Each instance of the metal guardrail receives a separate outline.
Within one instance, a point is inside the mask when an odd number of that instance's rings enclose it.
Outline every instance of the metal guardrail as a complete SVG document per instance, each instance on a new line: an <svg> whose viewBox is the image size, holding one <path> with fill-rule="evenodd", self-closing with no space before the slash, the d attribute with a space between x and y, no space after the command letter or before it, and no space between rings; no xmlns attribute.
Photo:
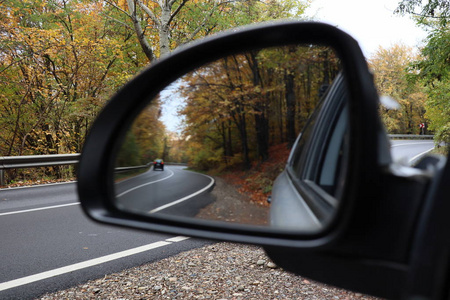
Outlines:
<svg viewBox="0 0 450 300"><path fill-rule="evenodd" d="M0 157L0 169L24 168L37 167L43 167L47 166L60 165L77 164L81 155L78 153L76 154L65 154L43 155L15 156Z"/></svg>
<svg viewBox="0 0 450 300"><path fill-rule="evenodd" d="M402 134L390 134L387 136L391 139L428 139L432 140L434 137L434 135L420 135Z"/></svg>
<svg viewBox="0 0 450 300"><path fill-rule="evenodd" d="M0 185L4 185L4 169L22 168L43 167L47 166L64 165L77 164L81 155L79 152L75 154L64 154L42 155L16 156L6 156L0 157ZM389 139L433 139L434 135L418 135L396 134L389 134ZM150 167L151 163L140 166L120 167L116 168L116 172L123 172L135 169ZM170 163L166 162L166 164L181 165L186 165L181 163Z"/></svg>
<svg viewBox="0 0 450 300"><path fill-rule="evenodd" d="M76 164L79 162L80 154L76 153L77 154L64 154L42 155L16 156L6 156L0 157L0 185L4 185L4 170L6 169L23 168L42 167L60 165L65 165Z"/></svg>
<svg viewBox="0 0 450 300"><path fill-rule="evenodd" d="M75 154L64 154L42 155L16 156L6 156L0 157L0 185L5 185L4 174L5 169L23 168L44 167L49 166L77 164L81 155L79 152ZM147 164L139 166L119 167L114 170L119 173L133 170L151 167L152 163L151 162ZM185 165L187 164L166 162L165 164L170 165Z"/></svg>

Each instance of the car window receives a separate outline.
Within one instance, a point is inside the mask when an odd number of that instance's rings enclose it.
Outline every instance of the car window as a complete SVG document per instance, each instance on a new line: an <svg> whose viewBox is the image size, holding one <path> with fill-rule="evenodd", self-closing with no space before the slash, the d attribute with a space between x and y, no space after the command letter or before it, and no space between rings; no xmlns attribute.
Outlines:
<svg viewBox="0 0 450 300"><path fill-rule="evenodd" d="M289 172L297 189L301 192L302 187L315 190L319 193L324 192L332 197L325 197L329 205L336 206L336 201L335 197L337 191L339 176L341 174L342 158L345 152L344 146L344 142L347 130L348 116L346 105L347 96L344 82L342 78L338 77L328 91L321 102L317 107L315 112L297 142L288 166ZM311 136L315 138L308 138Z"/></svg>
<svg viewBox="0 0 450 300"><path fill-rule="evenodd" d="M346 106L340 114L331 134L330 141L326 144L327 146L323 158L323 162L318 171L317 181L320 186L331 195L336 196L336 190L338 186L338 180L342 165L342 161L345 151L345 135L347 128L348 112L348 108Z"/></svg>
<svg viewBox="0 0 450 300"><path fill-rule="evenodd" d="M315 111L305 126L304 130L299 136L293 150L291 158L292 160L292 166L294 173L298 175L295 177L300 177L301 170L303 165L304 166L306 161L306 157L304 149L307 147L307 141L311 141L311 135L313 134L313 130L318 119L318 112L321 111L324 101L321 101L316 108Z"/></svg>

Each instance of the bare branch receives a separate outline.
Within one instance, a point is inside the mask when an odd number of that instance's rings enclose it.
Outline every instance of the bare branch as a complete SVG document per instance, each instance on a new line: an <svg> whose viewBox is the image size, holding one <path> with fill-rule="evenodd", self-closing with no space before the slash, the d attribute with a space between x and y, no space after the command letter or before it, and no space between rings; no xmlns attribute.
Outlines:
<svg viewBox="0 0 450 300"><path fill-rule="evenodd" d="M144 4L143 4L141 0L136 0L136 1L141 8L152 20L155 23L159 26L161 25L160 22L160 21L148 7Z"/></svg>
<svg viewBox="0 0 450 300"><path fill-rule="evenodd" d="M195 37L200 31L200 30L204 28L207 22L211 17L217 8L220 4L216 2L214 5L214 6L210 11L210 13L206 16L205 17L200 25L193 31L188 40L188 41L192 41Z"/></svg>
<svg viewBox="0 0 450 300"><path fill-rule="evenodd" d="M166 4L169 6L173 6L178 0L167 0L170 1ZM182 2L186 2L189 0L186 0ZM184 3L181 4L184 5Z"/></svg>
<svg viewBox="0 0 450 300"><path fill-rule="evenodd" d="M123 13L129 17L131 18L130 14L126 11L121 8L114 3L108 0L105 0L106 3L110 5L117 10Z"/></svg>
<svg viewBox="0 0 450 300"><path fill-rule="evenodd" d="M430 15L409 11L408 13L412 15L425 18L438 19L449 19L450 17L448 16L440 16Z"/></svg>
<svg viewBox="0 0 450 300"><path fill-rule="evenodd" d="M102 14L104 13L100 14L107 18L113 20L113 21L122 25L129 29L134 30L133 27L128 24L125 23L110 16L106 14Z"/></svg>
<svg viewBox="0 0 450 300"><path fill-rule="evenodd" d="M183 0L182 2L177 8L171 16L168 23L169 25L172 21L185 5L189 0ZM171 1L171 5L173 5L175 1Z"/></svg>
<svg viewBox="0 0 450 300"><path fill-rule="evenodd" d="M138 18L137 17L136 7L136 3L135 1L139 2L139 0L127 0L127 3L130 11L130 15L133 22L134 28L138 38L138 40L145 54L149 60L150 62L154 60L155 56L153 50L151 46L148 42L145 36L141 25Z"/></svg>

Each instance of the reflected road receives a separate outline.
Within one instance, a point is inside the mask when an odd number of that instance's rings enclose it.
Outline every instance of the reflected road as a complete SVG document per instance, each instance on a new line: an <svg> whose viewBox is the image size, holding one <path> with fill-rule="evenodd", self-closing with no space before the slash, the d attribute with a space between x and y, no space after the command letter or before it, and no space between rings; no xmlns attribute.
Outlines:
<svg viewBox="0 0 450 300"><path fill-rule="evenodd" d="M210 193L214 185L214 180L212 177L199 173L189 171L183 166L166 166L164 171L154 171L152 169L140 175L121 181L116 184L117 205L123 209L135 212L146 213L156 213L156 212L174 215L189 216L194 217L200 209L214 201Z"/></svg>

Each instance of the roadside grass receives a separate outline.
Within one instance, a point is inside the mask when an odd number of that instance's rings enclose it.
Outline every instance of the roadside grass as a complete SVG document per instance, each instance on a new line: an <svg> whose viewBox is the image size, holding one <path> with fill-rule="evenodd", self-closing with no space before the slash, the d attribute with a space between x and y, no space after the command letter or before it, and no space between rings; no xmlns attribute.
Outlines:
<svg viewBox="0 0 450 300"><path fill-rule="evenodd" d="M442 155L447 157L449 153L449 147L441 146L437 146L439 147L435 147L430 153L435 154Z"/></svg>
<svg viewBox="0 0 450 300"><path fill-rule="evenodd" d="M76 170L74 166L49 166L47 167L40 167L17 169L10 169L4 170L4 180L5 184L0 187L1 188L6 188L37 185L44 184L65 182L76 181Z"/></svg>

